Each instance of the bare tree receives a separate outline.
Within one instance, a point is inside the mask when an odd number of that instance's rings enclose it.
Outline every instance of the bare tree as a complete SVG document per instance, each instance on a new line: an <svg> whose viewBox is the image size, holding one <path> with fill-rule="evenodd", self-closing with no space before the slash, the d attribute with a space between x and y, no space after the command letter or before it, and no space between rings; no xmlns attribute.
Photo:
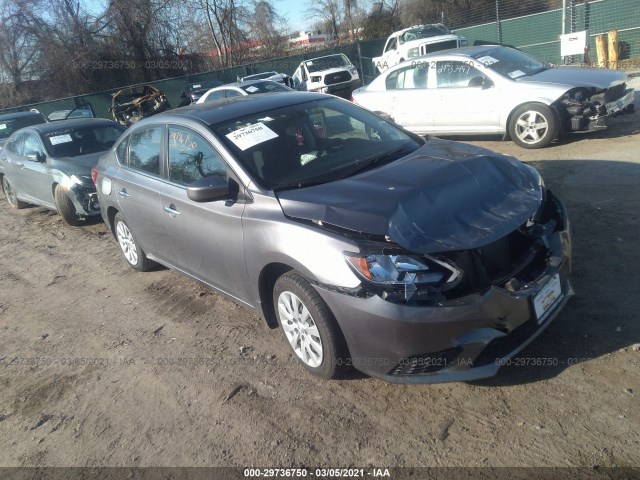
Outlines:
<svg viewBox="0 0 640 480"><path fill-rule="evenodd" d="M28 12L37 7L37 0L3 0L0 4L0 46L0 69L3 77L13 84L12 94L16 99L20 99L24 81L34 79L34 67L39 55L37 42L31 33L31 27Z"/></svg>
<svg viewBox="0 0 640 480"><path fill-rule="evenodd" d="M249 25L252 38L260 41L262 54L261 57L270 58L283 55L287 44L286 39L287 29L284 18L279 15L276 10L270 2L266 0L252 0L251 8L252 13L247 21Z"/></svg>
<svg viewBox="0 0 640 480"><path fill-rule="evenodd" d="M306 12L313 18L321 18L330 28L330 33L339 41L339 37L342 14L342 10L339 0L310 0L309 6Z"/></svg>

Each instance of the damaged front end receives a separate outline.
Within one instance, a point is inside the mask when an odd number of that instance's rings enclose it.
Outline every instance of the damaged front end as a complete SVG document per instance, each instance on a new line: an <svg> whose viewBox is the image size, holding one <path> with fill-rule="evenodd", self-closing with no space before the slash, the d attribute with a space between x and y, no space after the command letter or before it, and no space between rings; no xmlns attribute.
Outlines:
<svg viewBox="0 0 640 480"><path fill-rule="evenodd" d="M112 96L112 105L110 109L114 120L121 125L127 127L146 117L162 112L171 108L164 92L150 85L144 85L137 87L130 87L120 90Z"/></svg>
<svg viewBox="0 0 640 480"><path fill-rule="evenodd" d="M430 383L472 380L492 376L548 326L573 293L569 281L571 266L571 240L569 222L564 204L545 188L541 206L526 222L503 238L478 248L421 254L410 252L387 240L383 243L366 239L361 242L362 250L358 254L346 252L346 260L362 282L362 289L352 294L348 302L355 310L342 309L342 315L351 314L349 320L340 324L348 338L358 337L349 342L354 365L367 373L395 383ZM365 314L356 314L355 309L363 310L364 305ZM371 333L363 335L362 328Z"/></svg>
<svg viewBox="0 0 640 480"><path fill-rule="evenodd" d="M556 107L560 113L564 131L572 132L577 131L591 131L606 128L606 118L623 114L630 114L635 112L634 97L634 92L633 88L627 88L626 83L618 83L617 85L604 89L592 87L576 87L566 92L556 103Z"/></svg>
<svg viewBox="0 0 640 480"><path fill-rule="evenodd" d="M422 254L411 253L391 242L380 244L369 242L363 243L361 252L357 254L347 254L347 261L363 282L364 290L373 295L378 295L384 300L399 304L443 307L470 304L473 300L473 295L482 294L494 286L515 293L527 290L544 274L548 267L556 268L565 260L570 263L570 244L568 220L563 204L548 190L544 190L544 198L539 210L515 231L489 244L477 248Z"/></svg>

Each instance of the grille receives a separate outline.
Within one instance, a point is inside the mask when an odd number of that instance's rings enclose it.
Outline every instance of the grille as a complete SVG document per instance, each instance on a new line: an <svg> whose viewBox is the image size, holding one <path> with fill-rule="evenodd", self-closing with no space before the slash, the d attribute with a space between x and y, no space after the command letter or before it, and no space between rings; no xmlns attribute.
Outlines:
<svg viewBox="0 0 640 480"><path fill-rule="evenodd" d="M325 75L324 80L325 85L331 85L344 82L351 80L351 74L346 71L340 71L342 72L333 73Z"/></svg>
<svg viewBox="0 0 640 480"><path fill-rule="evenodd" d="M457 347L438 352L405 358L402 362L391 370L390 375L415 375L433 373L452 365L454 361L462 351L462 347Z"/></svg>
<svg viewBox="0 0 640 480"><path fill-rule="evenodd" d="M494 363L507 355L523 343L535 333L540 327L536 320L529 320L504 337L493 340L481 353L473 362L473 366L476 367Z"/></svg>
<svg viewBox="0 0 640 480"><path fill-rule="evenodd" d="M458 48L457 40L451 40L432 44L420 45L420 54L423 55L429 53L447 49Z"/></svg>

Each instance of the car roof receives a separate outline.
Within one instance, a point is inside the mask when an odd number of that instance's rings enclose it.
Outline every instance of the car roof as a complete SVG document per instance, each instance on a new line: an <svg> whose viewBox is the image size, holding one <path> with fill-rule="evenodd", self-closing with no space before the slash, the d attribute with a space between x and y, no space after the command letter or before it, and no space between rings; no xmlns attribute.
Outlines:
<svg viewBox="0 0 640 480"><path fill-rule="evenodd" d="M148 118L144 123L150 123L156 121L169 122L187 118L195 119L210 125L214 123L222 122L264 111L323 99L336 98L325 94L293 91L284 95L277 93L268 93L260 95L239 96L201 104L194 104L158 114Z"/></svg>
<svg viewBox="0 0 640 480"><path fill-rule="evenodd" d="M15 112L2 115L0 115L0 121L16 119L17 118L21 118L34 117L43 116L41 113L28 111L29 112Z"/></svg>
<svg viewBox="0 0 640 480"><path fill-rule="evenodd" d="M79 127L90 125L98 126L101 125L108 125L112 126L118 124L109 119L99 118L77 118L51 122L49 123L39 124L28 127L39 132L39 133L44 134L56 131L63 129Z"/></svg>

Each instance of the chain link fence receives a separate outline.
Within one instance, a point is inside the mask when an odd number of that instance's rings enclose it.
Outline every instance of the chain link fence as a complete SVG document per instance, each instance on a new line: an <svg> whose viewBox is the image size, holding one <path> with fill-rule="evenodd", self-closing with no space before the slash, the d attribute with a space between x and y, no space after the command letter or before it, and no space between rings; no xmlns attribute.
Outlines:
<svg viewBox="0 0 640 480"><path fill-rule="evenodd" d="M469 45L488 43L498 43L515 47L546 62L561 63L559 35L589 29L589 48L591 61L595 63L595 37L614 30L618 31L620 68L640 68L640 6L636 0L542 0L532 7L518 0L496 0L493 5L469 3L469 8L461 9L458 4L449 0L443 0L441 15L443 21L457 33L467 38ZM172 78L149 82L165 92L172 106L178 105L180 95L186 84L210 80L232 82L249 74L274 71L291 75L302 60L340 52L344 53L358 66L365 83L369 83L376 75L371 58L381 55L386 39L378 39L296 54L287 57L251 63L239 67L203 72L198 65L181 65L182 69L170 70L180 75L186 67L190 73ZM1 110L0 113L35 108L46 114L56 110L69 109L85 103L91 103L97 116L110 118L111 94L128 84L127 71L114 74L115 81L122 80L121 87L101 89L100 84L92 85L99 92ZM565 63L573 60L580 63L582 58L564 59ZM150 68L161 68L165 65L149 65Z"/></svg>

